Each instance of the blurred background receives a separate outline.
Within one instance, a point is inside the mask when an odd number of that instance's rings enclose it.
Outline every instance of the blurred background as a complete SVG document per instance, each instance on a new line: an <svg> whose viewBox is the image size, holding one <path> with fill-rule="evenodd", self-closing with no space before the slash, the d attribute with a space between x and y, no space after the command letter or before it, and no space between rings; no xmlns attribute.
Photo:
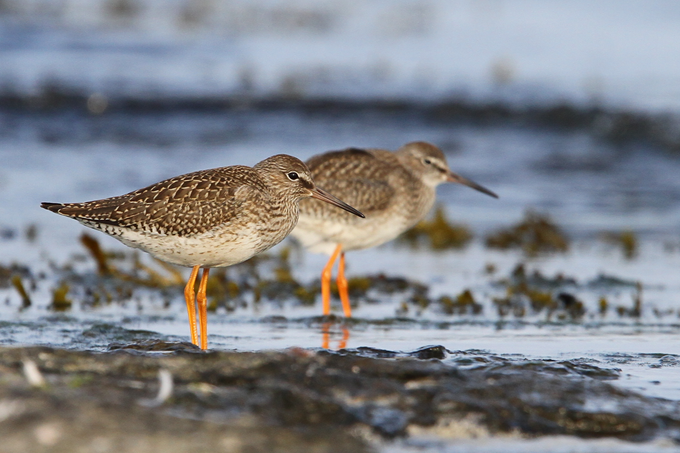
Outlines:
<svg viewBox="0 0 680 453"><path fill-rule="evenodd" d="M350 261L350 274L388 272L417 278L441 292L457 293L467 286L486 292L482 297L489 305L496 289L484 277L483 268L508 273L519 262L589 281L605 272L634 282L612 297L634 297L636 280L666 290L653 301L667 308L680 298L668 286L680 251L680 26L680 4L671 0L636 1L622 0L547 2L536 0L380 0L372 2L301 0L1 0L0 13L0 258L5 266L19 262L46 269L84 251L78 239L85 228L39 209L40 201L82 201L118 195L184 172L227 165L252 164L279 152L306 159L320 152L353 146L395 149L411 140L428 140L444 149L452 169L499 193L499 201L460 186L440 186L437 197L448 220L465 227L474 239L447 254L387 246ZM488 235L526 219L527 211L541 214L557 225L569 242L527 262L522 247L514 254L495 252ZM294 274L305 282L315 279L325 258L309 256L295 265ZM115 239L97 235L105 248L125 250ZM602 292L583 287L584 298L595 305ZM19 301L7 282L10 305Z"/></svg>
<svg viewBox="0 0 680 453"><path fill-rule="evenodd" d="M617 1L549 3L532 0L505 1L501 0L410 0L359 2L348 1L276 0L3 0L0 9L2 16L2 87L5 94L38 96L51 89L74 95L98 95L111 98L143 101L243 99L308 99L397 100L430 103L453 99L474 102L501 102L519 106L568 102L581 107L603 105L645 110L677 109L680 99L680 90L675 86L680 75L678 32L679 6L671 0L656 0L642 4L631 0ZM91 100L92 113L104 110L103 101Z"/></svg>
<svg viewBox="0 0 680 453"><path fill-rule="evenodd" d="M460 353L463 361L443 360L453 366L488 366L495 374L497 360L530 364L506 373L528 373L541 363L558 374L566 360L585 365L584 375L566 372L565 379L590 379L591 369L608 368L603 379L653 398L680 399L680 280L680 3L676 0L372 0L0 0L0 345L45 345L84 350L107 350L114 342L135 345L149 340L188 341L182 286L188 270L170 270L108 237L39 208L40 202L84 201L119 195L189 171L238 164L252 165L273 154L288 153L304 160L320 152L351 147L397 148L412 140L430 141L442 148L452 169L501 195L497 200L461 186L443 185L437 190L441 216L421 229L464 238L444 250L431 248L417 231L405 245L402 241L347 255L354 320L321 317L318 277L327 257L301 252L286 241L264 258L210 274L210 347L243 351L291 347L372 348L409 351L435 343ZM632 421L647 416L669 441L667 446L624 451L676 451L678 436L670 415L657 416L634 404ZM596 385L583 407L602 406L605 420L621 406L619 393L598 394ZM110 267L109 273L80 240L84 231L96 238ZM512 446L508 435L496 451L530 451L517 435ZM546 407L545 413L562 413L564 406Z"/></svg>
<svg viewBox="0 0 680 453"><path fill-rule="evenodd" d="M675 239L680 218L680 181L677 176L680 145L680 26L680 5L671 0L643 2L619 0L555 2L486 0L354 1L263 0L1 0L0 5L0 156L0 227L11 229L47 218L35 206L43 200L84 200L122 193L177 174L208 167L254 163L271 154L285 152L305 159L319 152L352 146L395 148L410 140L428 140L445 149L454 170L478 180L502 195L498 203L458 187L442 187L439 198L451 208L453 218L482 231L520 217L528 207L549 212L573 234L590 236L603 229L629 228L643 235Z"/></svg>

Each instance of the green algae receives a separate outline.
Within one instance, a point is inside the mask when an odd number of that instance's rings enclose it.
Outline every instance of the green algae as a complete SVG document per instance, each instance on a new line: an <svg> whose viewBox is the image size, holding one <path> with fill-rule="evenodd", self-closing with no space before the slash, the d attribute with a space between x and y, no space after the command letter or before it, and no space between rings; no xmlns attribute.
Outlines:
<svg viewBox="0 0 680 453"><path fill-rule="evenodd" d="M477 315L481 314L483 310L483 306L477 302L470 289L466 289L455 297L446 296L445 295L438 298L436 302L441 308L444 313L451 315L456 314L461 315L470 314Z"/></svg>
<svg viewBox="0 0 680 453"><path fill-rule="evenodd" d="M21 276L17 274L13 274L11 278L11 282L13 287L17 290L22 299L22 309L29 308L32 304L31 299L23 283Z"/></svg>
<svg viewBox="0 0 680 453"><path fill-rule="evenodd" d="M452 249L460 249L465 247L469 244L473 237L471 230L464 225L451 223L447 218L444 207L440 205L438 205L431 220L423 220L407 231L400 236L397 241L415 248L419 248L424 246L435 251L440 251Z"/></svg>
<svg viewBox="0 0 680 453"><path fill-rule="evenodd" d="M505 289L505 295L501 297L496 297L492 300L497 309L497 314L502 318L512 315L520 318L531 314L535 315L545 313L547 321L557 320L562 321L580 321L587 312L585 305L575 296L569 292L565 291L565 288L578 286L576 280L560 274L553 278L548 278L536 270L532 273L527 273L524 265L520 263L512 271L510 277L502 279L497 283Z"/></svg>
<svg viewBox="0 0 680 453"><path fill-rule="evenodd" d="M501 229L488 235L485 240L486 247L503 250L514 249L520 249L526 256L533 257L543 254L554 253L563 253L569 250L569 239L559 226L547 215L528 210L521 221L514 225L507 228Z"/></svg>
<svg viewBox="0 0 680 453"><path fill-rule="evenodd" d="M70 285L65 282L61 282L53 291L53 297L51 306L52 310L57 311L66 311L71 309L73 301L67 297L70 289Z"/></svg>
<svg viewBox="0 0 680 453"><path fill-rule="evenodd" d="M630 260L636 258L639 252L639 242L636 234L631 229L618 232L606 232L601 234L602 239L609 244L614 246L620 249L624 258Z"/></svg>

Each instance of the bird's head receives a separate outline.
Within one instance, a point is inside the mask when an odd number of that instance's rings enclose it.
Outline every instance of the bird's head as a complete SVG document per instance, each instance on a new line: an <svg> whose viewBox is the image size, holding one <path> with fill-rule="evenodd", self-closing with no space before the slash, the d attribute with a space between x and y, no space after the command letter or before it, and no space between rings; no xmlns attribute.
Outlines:
<svg viewBox="0 0 680 453"><path fill-rule="evenodd" d="M365 217L362 213L339 199L317 187L312 178L311 173L307 166L300 160L292 156L281 154L267 158L253 167L265 175L269 183L273 185L281 196L291 197L297 200L304 198L310 197L318 199L336 206L362 218Z"/></svg>
<svg viewBox="0 0 680 453"><path fill-rule="evenodd" d="M427 185L434 188L440 184L448 182L462 184L472 188L495 198L499 198L495 193L476 183L451 171L449 167L444 154L441 149L436 146L426 142L410 142L402 147L396 152L399 159L405 162L406 166Z"/></svg>

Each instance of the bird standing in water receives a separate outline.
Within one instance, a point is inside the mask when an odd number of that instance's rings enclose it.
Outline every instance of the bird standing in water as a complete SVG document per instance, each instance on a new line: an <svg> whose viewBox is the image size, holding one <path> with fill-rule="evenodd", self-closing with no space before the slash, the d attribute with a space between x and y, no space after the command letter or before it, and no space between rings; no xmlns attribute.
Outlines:
<svg viewBox="0 0 680 453"><path fill-rule="evenodd" d="M231 166L199 171L171 178L121 196L80 203L42 203L41 207L76 220L86 226L106 233L128 246L144 250L162 261L193 268L184 291L191 331L191 342L199 346L196 308L197 304L200 326L200 348L207 349L207 303L206 290L210 267L224 267L242 262L282 241L296 225L299 211L298 204L301 199L311 197L343 209L355 216L363 217L362 213L316 186L306 165L297 158L286 155L276 155L260 162L251 168L246 166ZM200 267L203 271L197 294L194 289Z"/></svg>
<svg viewBox="0 0 680 453"><path fill-rule="evenodd" d="M330 258L323 270L321 279L322 287L323 315L330 314L330 282L333 265L339 256L337 284L345 316L352 316L345 273L345 251L364 249L380 245L393 239L422 220L434 204L437 186L446 182L460 183L496 198L496 194L482 186L451 171L441 150L434 145L424 142L412 142L403 146L395 152L379 149L349 149L329 152L314 156L306 162L316 183L344 200L363 212L367 218L360 220L313 200L301 200L299 222L291 234L312 252L329 254Z"/></svg>

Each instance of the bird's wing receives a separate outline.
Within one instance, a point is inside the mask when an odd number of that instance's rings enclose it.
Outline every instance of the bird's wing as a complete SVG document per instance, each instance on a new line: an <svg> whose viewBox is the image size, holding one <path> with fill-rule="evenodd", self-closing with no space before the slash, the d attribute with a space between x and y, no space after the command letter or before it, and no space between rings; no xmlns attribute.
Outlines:
<svg viewBox="0 0 680 453"><path fill-rule="evenodd" d="M240 213L239 207L248 199L258 194L266 194L267 190L263 182L250 167L233 166L201 171L175 177L121 196L81 203L70 203L59 206L54 204L46 204L47 209L83 222L105 224L149 232L188 235L203 233L222 223L228 223Z"/></svg>
<svg viewBox="0 0 680 453"><path fill-rule="evenodd" d="M368 216L373 212L383 210L389 205L395 194L395 189L391 184L390 173L400 170L393 160L391 153L384 151L380 153L376 150L366 150L351 148L346 150L330 152L315 156L307 161L316 185L326 191L346 202ZM320 203L316 200L305 200L301 205L301 212L305 215L314 215L325 216L337 214L343 216L343 212L325 203Z"/></svg>

